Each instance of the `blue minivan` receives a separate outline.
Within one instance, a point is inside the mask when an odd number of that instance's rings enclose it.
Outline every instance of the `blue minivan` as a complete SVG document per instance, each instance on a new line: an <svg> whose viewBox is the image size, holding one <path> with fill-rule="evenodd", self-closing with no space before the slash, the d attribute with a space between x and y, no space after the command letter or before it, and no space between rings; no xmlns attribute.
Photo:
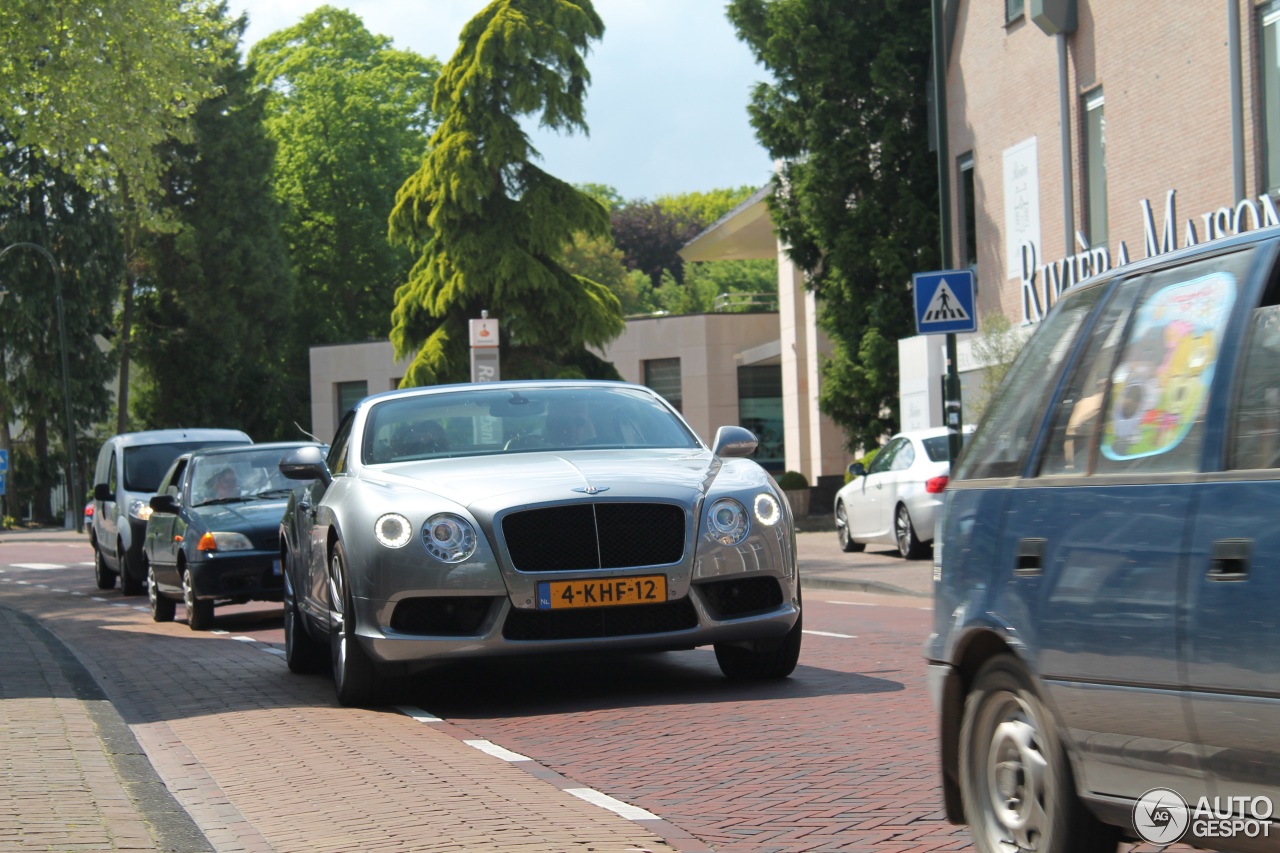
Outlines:
<svg viewBox="0 0 1280 853"><path fill-rule="evenodd" d="M1129 264L1064 292L1025 346L953 470L936 531L934 555L935 618L926 648L931 694L940 713L942 780L947 817L970 826L979 851L1113 851L1121 839L1235 850L1280 850L1280 719L1280 228L1269 228Z"/></svg>

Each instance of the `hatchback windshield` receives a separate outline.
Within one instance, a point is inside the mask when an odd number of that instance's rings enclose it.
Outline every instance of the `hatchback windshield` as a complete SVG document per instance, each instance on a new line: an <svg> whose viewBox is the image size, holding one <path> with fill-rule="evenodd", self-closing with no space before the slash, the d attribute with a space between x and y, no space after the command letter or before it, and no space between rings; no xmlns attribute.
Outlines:
<svg viewBox="0 0 1280 853"><path fill-rule="evenodd" d="M210 503L276 499L286 498L291 492L291 483L279 470L278 465L284 452L280 448L268 449L255 449L247 447L242 451L204 456L197 455L192 458L188 479L191 484L192 505L197 506Z"/></svg>
<svg viewBox="0 0 1280 853"><path fill-rule="evenodd" d="M669 408L652 395L636 389L609 387L594 388L572 387L566 388L474 389L452 393L435 393L391 400L375 405L366 423L362 454L364 465L430 458L577 449L697 448L697 439Z"/></svg>

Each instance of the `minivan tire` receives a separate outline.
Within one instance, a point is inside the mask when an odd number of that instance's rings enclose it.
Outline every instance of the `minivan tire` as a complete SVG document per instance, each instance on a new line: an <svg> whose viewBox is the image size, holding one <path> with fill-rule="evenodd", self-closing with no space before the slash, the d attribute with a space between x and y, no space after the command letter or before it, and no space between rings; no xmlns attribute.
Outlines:
<svg viewBox="0 0 1280 853"><path fill-rule="evenodd" d="M96 586L100 590L108 590L112 589L116 586L117 578L117 573L107 568L104 558L99 548L95 543L93 550L94 558L94 574Z"/></svg>
<svg viewBox="0 0 1280 853"><path fill-rule="evenodd" d="M125 596L139 596L145 592L145 582L132 574L128 553L122 541L118 541L117 550L119 569L118 573L120 581L121 594Z"/></svg>
<svg viewBox="0 0 1280 853"><path fill-rule="evenodd" d="M966 699L960 738L960 784L965 820L970 825L976 848L983 853L998 853L1011 848L1048 853L1115 853L1119 838L1119 829L1101 823L1078 798L1070 764L1053 717L1034 689L1026 669L1012 655L998 655L982 666ZM1036 773L1026 772L1034 764Z"/></svg>

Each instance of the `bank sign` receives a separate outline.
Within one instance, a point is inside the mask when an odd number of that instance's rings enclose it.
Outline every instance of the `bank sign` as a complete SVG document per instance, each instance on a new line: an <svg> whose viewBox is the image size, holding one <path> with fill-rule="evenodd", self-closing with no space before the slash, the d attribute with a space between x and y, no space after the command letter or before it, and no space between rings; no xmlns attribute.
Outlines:
<svg viewBox="0 0 1280 853"><path fill-rule="evenodd" d="M1081 232L1076 233L1079 252L1051 263L1039 264L1035 242L1023 242L1020 247L1020 298L1024 323L1038 323L1062 292L1091 277L1128 263L1130 259L1127 247L1122 240L1114 264L1107 246L1092 247ZM1224 207L1199 215L1206 241L1280 224L1280 215L1272 198L1264 193L1257 200L1243 199L1233 207ZM1176 190L1170 189L1166 196L1162 228L1157 232L1153 210L1147 198L1141 202L1146 257L1151 257L1180 248L1177 242ZM1202 241L1195 219L1185 221L1182 247L1195 245Z"/></svg>

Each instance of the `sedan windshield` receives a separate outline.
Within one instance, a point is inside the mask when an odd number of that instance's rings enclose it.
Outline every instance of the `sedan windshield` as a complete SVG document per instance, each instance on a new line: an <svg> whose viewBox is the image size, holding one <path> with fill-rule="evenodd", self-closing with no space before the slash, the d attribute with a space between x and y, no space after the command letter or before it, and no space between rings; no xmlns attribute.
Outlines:
<svg viewBox="0 0 1280 853"><path fill-rule="evenodd" d="M698 440L668 407L653 395L639 389L610 387L562 387L558 388L501 388L432 393L390 400L374 406L366 423L361 458L365 465L429 458L579 449L698 448Z"/></svg>

